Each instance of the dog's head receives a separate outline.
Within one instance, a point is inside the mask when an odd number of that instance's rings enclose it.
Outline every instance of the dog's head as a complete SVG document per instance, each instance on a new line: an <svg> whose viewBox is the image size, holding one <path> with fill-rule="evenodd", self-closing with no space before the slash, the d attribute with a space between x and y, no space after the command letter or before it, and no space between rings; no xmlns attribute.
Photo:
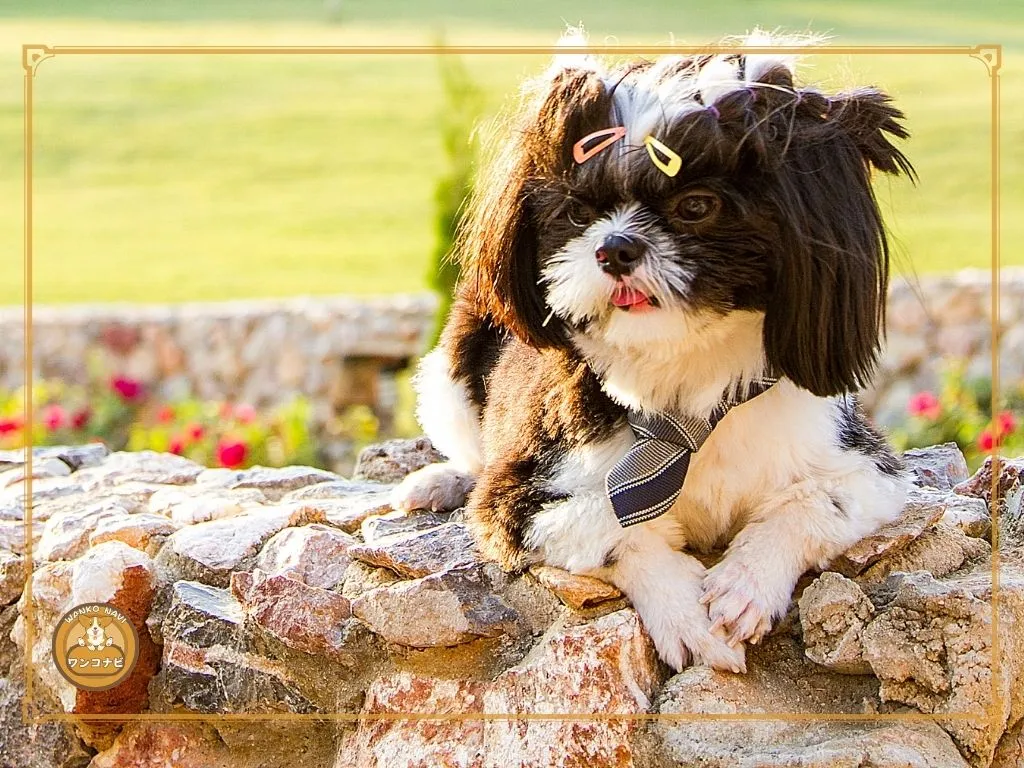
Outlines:
<svg viewBox="0 0 1024 768"><path fill-rule="evenodd" d="M465 274L482 312L530 344L540 347L577 343L588 338L624 344L675 337L689 329L707 329L738 310L763 314L763 350L767 363L800 386L822 396L862 387L874 366L883 329L889 255L881 217L871 186L871 170L913 175L908 161L889 139L907 135L888 96L871 88L830 95L795 85L790 56L760 54L676 57L609 67L585 55L556 63L526 101L519 120L480 179L461 244Z"/></svg>

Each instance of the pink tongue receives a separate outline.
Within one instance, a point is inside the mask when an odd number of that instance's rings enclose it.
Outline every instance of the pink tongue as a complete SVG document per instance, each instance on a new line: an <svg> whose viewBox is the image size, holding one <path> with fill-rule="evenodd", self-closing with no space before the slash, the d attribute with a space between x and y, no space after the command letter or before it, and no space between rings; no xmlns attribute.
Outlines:
<svg viewBox="0 0 1024 768"><path fill-rule="evenodd" d="M628 307L646 303L648 302L648 296L639 291L629 287L620 285L616 289L611 300L616 307Z"/></svg>

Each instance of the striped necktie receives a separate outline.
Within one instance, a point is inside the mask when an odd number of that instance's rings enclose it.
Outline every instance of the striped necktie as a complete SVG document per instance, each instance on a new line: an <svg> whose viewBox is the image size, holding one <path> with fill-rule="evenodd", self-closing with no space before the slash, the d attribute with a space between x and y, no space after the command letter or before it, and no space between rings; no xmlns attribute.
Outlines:
<svg viewBox="0 0 1024 768"><path fill-rule="evenodd" d="M627 420L637 439L624 456L612 468L606 478L606 491L621 526L625 527L650 520L666 512L679 496L689 467L691 455L701 447L724 416L734 407L762 394L778 381L773 375L752 381L744 398L724 397L707 419L680 414L627 412Z"/></svg>

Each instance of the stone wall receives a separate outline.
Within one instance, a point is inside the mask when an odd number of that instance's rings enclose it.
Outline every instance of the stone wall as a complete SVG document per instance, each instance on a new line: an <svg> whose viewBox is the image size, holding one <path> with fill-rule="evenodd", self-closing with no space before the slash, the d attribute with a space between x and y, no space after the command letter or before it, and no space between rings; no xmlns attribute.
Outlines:
<svg viewBox="0 0 1024 768"><path fill-rule="evenodd" d="M161 306L37 307L34 322L34 375L81 383L87 375L87 361L95 360L101 369L138 378L168 398L192 394L202 398L238 400L265 407L300 392L311 399L318 428L347 405L365 404L374 408L386 432L395 409L394 373L424 351L434 320L436 298L428 294L368 299L338 297ZM971 373L987 374L991 369L990 276L987 271L966 271L953 275L894 280L890 294L888 346L873 389L864 395L868 406L884 424L900 420L910 394L936 386L943 356L965 357ZM1024 269L1005 269L1001 285L1002 366L1004 383L1024 378ZM22 312L17 308L0 309L0 388L15 389L24 379Z"/></svg>
<svg viewBox="0 0 1024 768"><path fill-rule="evenodd" d="M865 393L865 403L881 423L890 425L899 422L905 415L906 403L912 394L923 389L934 389L938 384L944 358L965 360L968 374L974 376L989 376L992 368L991 272L986 270L966 270L952 275L931 275L918 278L893 278L888 305L888 337L886 350L872 390ZM1005 268L1000 275L999 353L1003 386L1024 381L1024 268Z"/></svg>
<svg viewBox="0 0 1024 768"><path fill-rule="evenodd" d="M423 438L368 449L352 480L308 468L209 470L172 454L108 453L102 446L38 449L33 470L34 568L28 598L23 515L25 476L21 453L0 454L0 727L0 764L20 768L126 768L138 766L265 768L299 764L307 768L542 768L585 765L594 768L917 766L921 768L1015 768L1022 749L1024 713L1024 462L1009 461L999 468L1001 569L999 601L993 605L990 498L994 483L990 464L970 478L963 457L952 444L905 454L917 483L899 520L857 544L824 571L801 579L788 614L759 645L748 647L745 675L692 667L674 675L659 661L633 607L609 584L546 567L511 575L478 558L461 513L393 513L387 502L393 482L437 456ZM135 621L145 654L126 682L106 692L82 693L54 673L50 637L62 613L87 600L111 603ZM97 719L22 725L26 656L32 660L33 715L207 715L207 720L121 722ZM757 717L783 714L932 715L935 720L767 721ZM307 714L310 719L279 721L218 718L222 714ZM701 720L692 714L752 716L738 721ZM997 609L1000 643L992 642Z"/></svg>
<svg viewBox="0 0 1024 768"><path fill-rule="evenodd" d="M140 380L162 397L171 400L186 396L246 403L259 407L271 406L300 393L312 401L315 422L320 427L349 405L370 405L387 431L395 410L394 374L423 352L434 322L437 300L431 293L374 298L330 297L176 305L114 305L35 308L33 323L33 373L36 378L57 378L70 383L86 383L91 366L109 375L121 374ZM24 383L23 311L10 308L0 311L0 388L12 390Z"/></svg>

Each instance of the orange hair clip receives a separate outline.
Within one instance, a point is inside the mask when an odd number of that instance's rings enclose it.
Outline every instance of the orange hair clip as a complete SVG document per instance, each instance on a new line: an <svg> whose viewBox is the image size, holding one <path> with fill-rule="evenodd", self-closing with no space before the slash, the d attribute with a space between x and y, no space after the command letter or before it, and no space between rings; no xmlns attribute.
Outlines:
<svg viewBox="0 0 1024 768"><path fill-rule="evenodd" d="M573 157L577 164L583 163L621 139L626 135L625 127L620 126L593 132L580 140L573 146ZM609 137L589 149L585 149L586 144L592 140L603 136Z"/></svg>

